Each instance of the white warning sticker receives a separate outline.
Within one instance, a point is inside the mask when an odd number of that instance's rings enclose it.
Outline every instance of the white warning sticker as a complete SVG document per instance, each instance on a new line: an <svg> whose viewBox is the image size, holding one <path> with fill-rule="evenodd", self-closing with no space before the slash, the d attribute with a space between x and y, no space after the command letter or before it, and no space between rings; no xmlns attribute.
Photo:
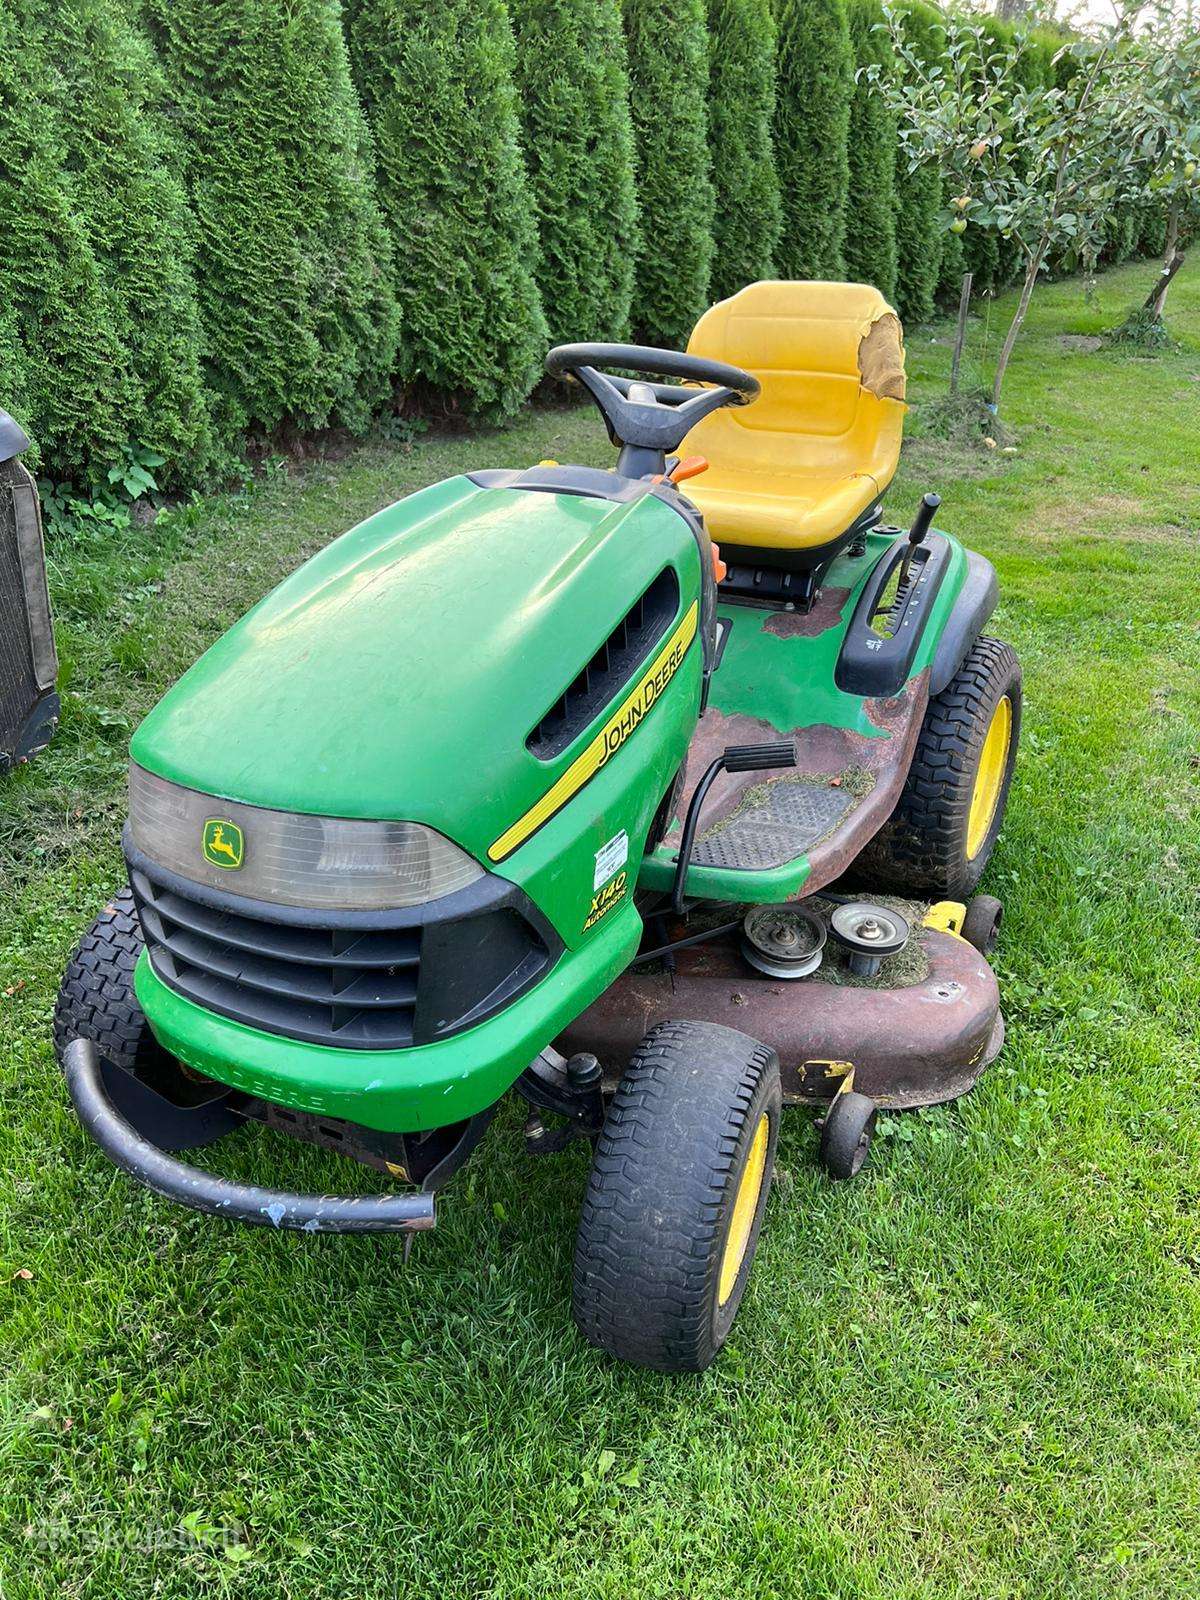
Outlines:
<svg viewBox="0 0 1200 1600"><path fill-rule="evenodd" d="M622 830L602 846L596 853L593 889L597 890L617 873L627 862L629 851L628 837L626 831Z"/></svg>

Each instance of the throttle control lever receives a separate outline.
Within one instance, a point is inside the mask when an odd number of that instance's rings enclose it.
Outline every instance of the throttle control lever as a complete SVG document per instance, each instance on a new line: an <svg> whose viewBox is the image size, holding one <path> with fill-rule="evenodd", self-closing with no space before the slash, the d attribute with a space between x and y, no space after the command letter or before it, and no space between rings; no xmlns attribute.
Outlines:
<svg viewBox="0 0 1200 1600"><path fill-rule="evenodd" d="M929 531L934 516L941 503L941 497L936 492L928 492L922 498L907 537L907 547L904 553L898 579L897 594L902 594L905 587L911 562L916 548L923 543Z"/></svg>

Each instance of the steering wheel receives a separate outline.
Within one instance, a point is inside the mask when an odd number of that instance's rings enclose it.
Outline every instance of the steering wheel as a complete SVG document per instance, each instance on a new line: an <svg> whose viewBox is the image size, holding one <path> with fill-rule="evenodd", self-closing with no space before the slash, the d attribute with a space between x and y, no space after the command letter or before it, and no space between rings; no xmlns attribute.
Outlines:
<svg viewBox="0 0 1200 1600"><path fill-rule="evenodd" d="M696 422L725 405L746 405L759 396L761 385L752 374L726 363L677 352L627 344L581 343L554 347L546 357L546 372L583 385L601 412L612 444L635 452L643 450L664 455L677 449ZM615 367L642 375L658 375L716 387L699 390L674 384L639 381L597 369Z"/></svg>

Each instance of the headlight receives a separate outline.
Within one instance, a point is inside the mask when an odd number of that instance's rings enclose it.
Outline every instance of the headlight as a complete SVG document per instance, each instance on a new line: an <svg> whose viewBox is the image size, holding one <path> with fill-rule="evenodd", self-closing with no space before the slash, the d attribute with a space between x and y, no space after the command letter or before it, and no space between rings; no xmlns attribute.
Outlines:
<svg viewBox="0 0 1200 1600"><path fill-rule="evenodd" d="M462 849L432 829L418 823L335 818L272 810L217 798L165 780L130 763L130 821L133 844L151 860L189 880L262 901L321 910L383 910L421 905L458 891L484 875L484 869Z"/></svg>

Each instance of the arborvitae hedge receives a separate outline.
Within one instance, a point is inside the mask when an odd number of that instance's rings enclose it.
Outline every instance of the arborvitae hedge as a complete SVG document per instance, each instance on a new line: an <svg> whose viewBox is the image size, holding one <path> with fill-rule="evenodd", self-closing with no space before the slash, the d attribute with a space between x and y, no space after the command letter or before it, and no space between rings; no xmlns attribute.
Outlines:
<svg viewBox="0 0 1200 1600"><path fill-rule="evenodd" d="M774 253L782 224L781 201L774 159L772 132L775 104L775 35L771 0L708 0L710 55L709 138L715 196L713 269L710 295L713 300L729 296L748 283L775 276Z"/></svg>
<svg viewBox="0 0 1200 1600"><path fill-rule="evenodd" d="M707 113L709 75L706 0L625 0L632 109L637 148L638 182L643 221L641 254L638 259L632 320L637 338L655 346L682 347L708 303L713 244L714 193L710 177Z"/></svg>
<svg viewBox="0 0 1200 1600"><path fill-rule="evenodd" d="M502 0L352 0L346 14L353 72L377 141L377 190L395 242L397 287L405 320L398 366L403 383L434 392L467 412L499 417L510 413L525 399L539 376L549 337L534 276L538 235L521 153L510 23Z"/></svg>
<svg viewBox="0 0 1200 1600"><path fill-rule="evenodd" d="M625 42L618 0L510 0L516 48L515 75L523 133L525 163L537 218L540 252L536 275L552 343L582 340L619 341L627 339L638 245L638 214Z"/></svg>
<svg viewBox="0 0 1200 1600"><path fill-rule="evenodd" d="M958 239L944 233L940 215L942 204L942 176L931 163L909 173L907 157L898 152L895 179L895 228L897 263L896 305L904 321L913 323L930 319L934 312L945 239ZM944 38L937 13L930 7L916 2L908 8L906 30L924 60L933 61L943 54Z"/></svg>
<svg viewBox="0 0 1200 1600"><path fill-rule="evenodd" d="M790 278L840 278L844 272L843 250L849 180L848 139L853 69L845 0L777 0L777 97L775 121L776 162L783 199L783 228L777 254L781 274Z"/></svg>
<svg viewBox="0 0 1200 1600"><path fill-rule="evenodd" d="M895 215L896 123L878 88L864 77L855 82L851 102L848 144L849 183L844 255L847 279L874 284L891 301L896 296L897 246ZM876 63L887 72L893 59L879 0L848 0L848 15L854 66L861 69Z"/></svg>
<svg viewBox="0 0 1200 1600"><path fill-rule="evenodd" d="M211 379L221 424L230 434L247 427L273 428L286 421L314 427L336 422L361 429L388 393L398 332L386 231L371 192L371 147L349 74L335 0L143 0L169 86L168 112L180 129L197 238L196 270Z"/></svg>
<svg viewBox="0 0 1200 1600"><path fill-rule="evenodd" d="M1166 210L1160 206L1144 206L1139 209L1139 230L1137 248L1141 254L1161 257L1164 253L1166 245L1168 219Z"/></svg>
<svg viewBox="0 0 1200 1600"><path fill-rule="evenodd" d="M0 407L28 428L32 426L28 389L28 370L17 312L11 304L0 302ZM36 461L36 449L31 453Z"/></svg>
<svg viewBox="0 0 1200 1600"><path fill-rule="evenodd" d="M1017 246L971 225L962 237L943 232L944 184L936 170L896 168L889 205L890 131L875 93L855 84L847 3L859 62L888 59L878 0L515 0L518 55L503 0L347 0L357 82L377 133L379 164L350 76L338 0L6 0L0 7L0 401L31 433L44 476L94 486L138 443L168 458L159 478L171 487L206 481L252 429L366 424L401 382L420 398L494 416L512 412L538 379L550 325L554 339L638 337L679 346L709 302L761 275L862 277L880 284L910 322L931 315L935 287L952 307L967 263L980 293L1006 286L1021 269ZM1137 204L1113 213L1103 260L1163 248L1162 208ZM1080 63L1051 31L1035 30L1022 60L1025 83L1065 85ZM931 59L945 52L936 12L919 0L905 0L908 34ZM992 17L983 23L998 50L1012 50L1014 29Z"/></svg>
<svg viewBox="0 0 1200 1600"><path fill-rule="evenodd" d="M8 323L18 331L16 343L0 342L0 401L31 434L43 463L55 477L86 481L103 476L103 468L118 461L127 436L124 414L129 391L129 356L118 335L84 223L76 213L67 167L68 156L51 93L46 93L52 68L38 37L37 21L29 5L0 6L0 291Z"/></svg>
<svg viewBox="0 0 1200 1600"><path fill-rule="evenodd" d="M208 460L211 444L207 401L201 369L201 335L192 262L192 229L183 187L171 169L171 152L163 127L150 104L158 72L146 41L112 0L42 0L48 58L56 70L46 86L56 103L67 150L72 211L87 235L100 271L115 329L129 353L132 371L123 414L127 442L148 446L167 459L156 475L161 487L196 480Z"/></svg>
<svg viewBox="0 0 1200 1600"><path fill-rule="evenodd" d="M1116 265L1128 259L1135 251L1142 221L1135 207L1125 205L1115 210L1107 221L1105 243L1100 253L1100 260L1107 265Z"/></svg>

